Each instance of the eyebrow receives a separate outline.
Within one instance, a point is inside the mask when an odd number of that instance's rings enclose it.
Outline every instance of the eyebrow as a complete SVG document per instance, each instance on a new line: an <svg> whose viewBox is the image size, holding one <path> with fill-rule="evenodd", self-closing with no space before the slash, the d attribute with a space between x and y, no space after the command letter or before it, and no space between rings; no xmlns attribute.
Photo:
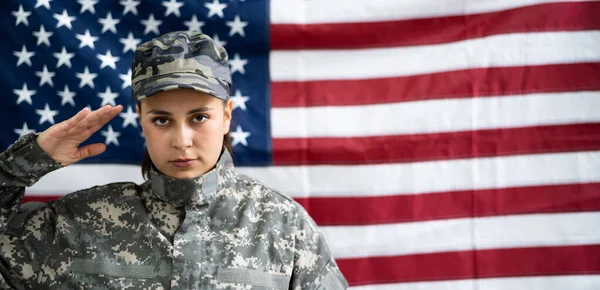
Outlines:
<svg viewBox="0 0 600 290"><path fill-rule="evenodd" d="M187 112L188 115L205 112L208 111L212 110L213 108L204 106L206 107L202 107L191 110ZM167 111L159 110L152 109L152 110L147 111L147 114L164 115L172 115L171 113Z"/></svg>

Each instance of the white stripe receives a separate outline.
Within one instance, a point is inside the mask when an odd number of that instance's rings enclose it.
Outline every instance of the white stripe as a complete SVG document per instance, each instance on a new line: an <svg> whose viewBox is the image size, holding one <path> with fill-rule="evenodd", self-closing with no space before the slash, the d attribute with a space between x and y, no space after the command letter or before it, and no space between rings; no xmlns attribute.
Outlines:
<svg viewBox="0 0 600 290"><path fill-rule="evenodd" d="M596 122L600 122L600 91L588 92L548 93L524 95L475 98L446 99L371 105L326 107L290 108L273 108L271 112L271 130L273 138L347 137L364 137L384 135L394 135L448 132L516 127Z"/></svg>
<svg viewBox="0 0 600 290"><path fill-rule="evenodd" d="M328 23L369 22L448 16L493 12L539 4L562 2L587 2L585 1L537 0L479 0L475 1L457 0L442 0L430 1L408 0L352 0L351 5L345 0L323 0L319 1L293 0L270 0L270 19L272 24L305 24Z"/></svg>
<svg viewBox="0 0 600 290"><path fill-rule="evenodd" d="M521 186L564 184L590 182L600 182L600 151L594 152L580 152L526 155L413 163L352 166L286 166L262 168L239 167L239 171L251 176L280 191L295 197L324 196L350 197L355 196L376 196L429 193L457 190L472 190ZM73 165L54 172L44 177L31 188L26 189L29 194L62 194L100 184L116 181L142 181L139 168L134 166L102 165Z"/></svg>
<svg viewBox="0 0 600 290"><path fill-rule="evenodd" d="M332 253L337 259L379 256L389 256L457 251L546 246L567 246L600 244L600 227L597 226L600 219L600 212L579 213L525 215L461 219L454 219L394 224L359 226L324 226L320 227Z"/></svg>
<svg viewBox="0 0 600 290"><path fill-rule="evenodd" d="M600 31L582 31L578 32L561 32L521 33L497 35L445 44L421 46L344 50L280 50L272 51L270 57L270 72L273 81L288 81L358 79L414 75L472 68L480 68L506 66L515 66L591 62L600 61Z"/></svg>
<svg viewBox="0 0 600 290"><path fill-rule="evenodd" d="M467 280L435 281L389 284L371 285L350 287L349 290L480 290L557 290L597 290L600 283L600 275L582 275L574 276L554 276L532 277L496 278Z"/></svg>

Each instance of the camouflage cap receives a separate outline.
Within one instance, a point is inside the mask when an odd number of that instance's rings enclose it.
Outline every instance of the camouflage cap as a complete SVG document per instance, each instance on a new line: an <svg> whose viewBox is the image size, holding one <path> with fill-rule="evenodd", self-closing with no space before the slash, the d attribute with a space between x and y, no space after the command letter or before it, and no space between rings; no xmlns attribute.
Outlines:
<svg viewBox="0 0 600 290"><path fill-rule="evenodd" d="M196 32L176 31L161 35L154 39L137 46L133 59L132 68L132 97L136 102L160 92L180 88L191 89L209 94L223 100L228 99L230 94L231 80L231 75L228 64L228 55L225 49L213 41L209 36Z"/></svg>

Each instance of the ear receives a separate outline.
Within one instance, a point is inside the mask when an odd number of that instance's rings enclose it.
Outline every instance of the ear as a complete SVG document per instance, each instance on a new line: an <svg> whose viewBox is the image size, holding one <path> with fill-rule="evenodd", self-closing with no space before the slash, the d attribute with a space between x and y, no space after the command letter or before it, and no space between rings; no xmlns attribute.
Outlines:
<svg viewBox="0 0 600 290"><path fill-rule="evenodd" d="M224 104L224 115L223 130L223 134L225 134L229 133L231 124L233 105L233 101L229 98Z"/></svg>

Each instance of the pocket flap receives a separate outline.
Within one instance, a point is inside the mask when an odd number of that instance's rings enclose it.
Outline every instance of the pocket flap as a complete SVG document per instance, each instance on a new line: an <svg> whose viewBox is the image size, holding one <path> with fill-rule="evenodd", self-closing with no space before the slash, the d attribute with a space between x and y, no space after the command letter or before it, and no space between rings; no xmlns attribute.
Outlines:
<svg viewBox="0 0 600 290"><path fill-rule="evenodd" d="M220 269L217 274L218 281L224 283L238 283L259 286L276 289L288 289L289 287L290 276L283 274L272 274L260 270L250 269L235 269Z"/></svg>
<svg viewBox="0 0 600 290"><path fill-rule="evenodd" d="M121 277L145 279L154 277L153 276L154 267L150 265L135 265L137 264L129 265L118 264L107 261L98 261L82 259L77 259L72 263L70 268L71 272L86 274L104 275L116 277Z"/></svg>

